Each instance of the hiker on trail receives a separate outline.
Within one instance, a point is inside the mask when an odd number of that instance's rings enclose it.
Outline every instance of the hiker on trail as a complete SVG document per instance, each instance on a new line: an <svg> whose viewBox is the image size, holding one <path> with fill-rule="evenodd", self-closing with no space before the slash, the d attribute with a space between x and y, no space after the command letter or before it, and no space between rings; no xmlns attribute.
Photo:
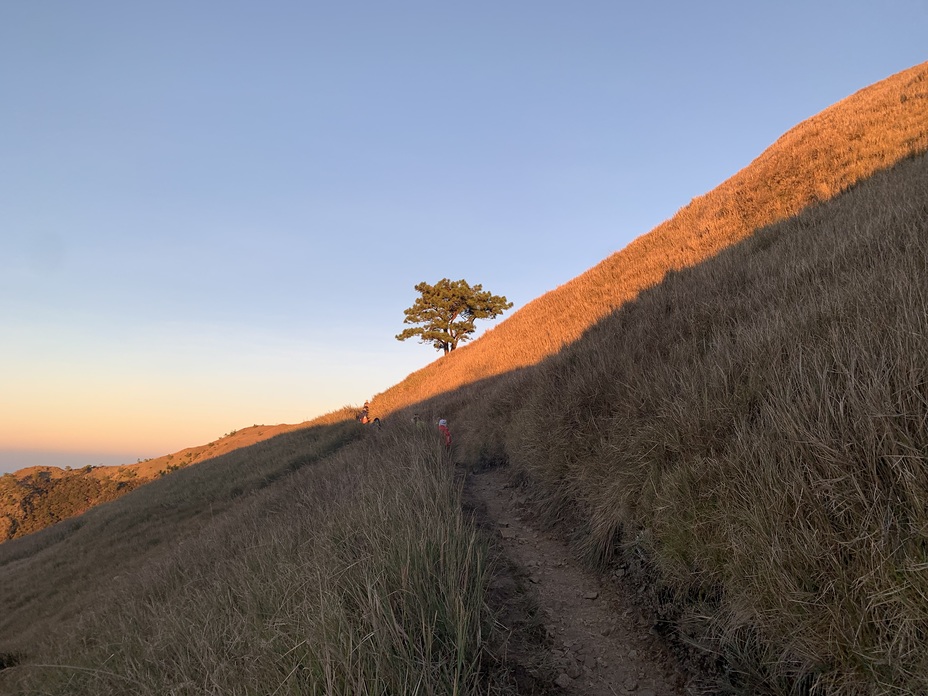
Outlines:
<svg viewBox="0 0 928 696"><path fill-rule="evenodd" d="M423 426L423 422L419 413L415 413L412 418L412 422L416 427L417 429L421 429Z"/></svg>
<svg viewBox="0 0 928 696"><path fill-rule="evenodd" d="M362 424L366 424L370 422L369 419L369 402L365 401L361 411L360 417L359 419Z"/></svg>
<svg viewBox="0 0 928 696"><path fill-rule="evenodd" d="M451 444L451 436L446 419L438 419L438 429L440 433L444 439L445 449L450 452Z"/></svg>

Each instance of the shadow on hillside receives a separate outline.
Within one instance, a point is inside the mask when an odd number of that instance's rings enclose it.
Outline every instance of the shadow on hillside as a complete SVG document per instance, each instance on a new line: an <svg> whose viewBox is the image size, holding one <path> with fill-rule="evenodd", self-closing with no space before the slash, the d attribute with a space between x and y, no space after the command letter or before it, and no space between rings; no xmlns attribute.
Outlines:
<svg viewBox="0 0 928 696"><path fill-rule="evenodd" d="M252 496L287 474L318 461L364 434L361 426L352 420L336 424L315 426L283 434L177 471L149 483L121 497L42 530L0 545L0 571L4 576L4 591L0 607L0 650L15 650L17 646L6 642L13 636L40 635L48 618L57 621L79 611L84 593L93 594L98 583L106 584L121 577L185 537L197 534L203 523L221 516L242 497ZM107 577L99 577L100 569L105 569Z"/></svg>
<svg viewBox="0 0 928 696"><path fill-rule="evenodd" d="M387 436L419 412L433 429L438 418L450 420L456 461L468 467L507 464L530 492L539 519L562 531L589 566L642 581L640 596L661 624L723 665L724 688L743 693L788 693L812 690L928 692L928 672L921 651L928 626L924 569L928 553L928 366L928 284L928 158L921 155L877 175L842 196L761 231L696 266L673 272L585 332L580 339L535 365L478 381L400 409L383 419L383 432L351 422L290 433L175 473L57 527L0 546L5 591L0 601L0 650L15 651L51 626L76 618L86 597L144 563L162 558L179 538L191 539L238 500L257 493L288 471L305 468L365 434ZM349 528L336 548L363 548L365 539ZM370 461L356 465L356 485ZM373 511L385 501L372 491Z"/></svg>
<svg viewBox="0 0 928 696"><path fill-rule="evenodd" d="M928 555L928 429L928 329L928 202L928 156L906 159L838 197L760 231L696 266L671 273L538 365L482 380L398 410L385 423L419 414L450 421L458 460L469 467L508 463L531 490L539 519L567 530L578 555L595 567L639 577L649 584L642 590L658 618L688 642L723 658L730 687L741 692L775 693L852 684L863 691L891 686L916 692L928 691L928 671L918 657L928 624L927 585L922 570ZM876 606L872 597L893 598Z"/></svg>

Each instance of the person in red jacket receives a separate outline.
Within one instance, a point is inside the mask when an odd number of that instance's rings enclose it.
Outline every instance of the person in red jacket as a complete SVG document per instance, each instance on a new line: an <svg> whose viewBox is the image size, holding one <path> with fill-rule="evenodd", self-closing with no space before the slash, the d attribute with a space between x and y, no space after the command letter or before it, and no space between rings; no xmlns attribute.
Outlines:
<svg viewBox="0 0 928 696"><path fill-rule="evenodd" d="M438 429L444 440L445 447L446 451L450 452L451 444L451 436L446 419L439 419L438 424Z"/></svg>

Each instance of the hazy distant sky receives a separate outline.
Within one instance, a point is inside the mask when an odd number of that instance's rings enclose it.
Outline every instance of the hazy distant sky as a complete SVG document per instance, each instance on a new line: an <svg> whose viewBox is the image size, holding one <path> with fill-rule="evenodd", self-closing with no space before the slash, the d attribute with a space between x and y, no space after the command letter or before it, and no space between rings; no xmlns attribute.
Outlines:
<svg viewBox="0 0 928 696"><path fill-rule="evenodd" d="M738 171L792 126L855 91L928 58L928 4L921 0L762 2L657 2L506 0L455 2L235 2L13 1L0 2L0 424L0 470L39 463L125 463L206 442L242 426L302 421L346 404L358 404L439 356L425 344L395 341L417 282L464 278L513 300L515 309L589 268Z"/></svg>

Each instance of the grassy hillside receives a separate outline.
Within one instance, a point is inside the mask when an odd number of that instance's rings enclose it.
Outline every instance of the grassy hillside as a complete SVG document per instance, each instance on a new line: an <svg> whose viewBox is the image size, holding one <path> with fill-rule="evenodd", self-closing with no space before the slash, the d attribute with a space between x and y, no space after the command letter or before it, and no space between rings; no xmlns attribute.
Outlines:
<svg viewBox="0 0 928 696"><path fill-rule="evenodd" d="M531 484L541 515L570 529L579 553L601 568L617 564L649 586L655 608L676 631L724 663L730 688L741 693L919 693L928 692L925 640L928 635L928 378L923 361L928 352L928 179L924 154L928 146L928 63L861 91L791 131L742 172L603 264L531 304L476 342L420 371L373 401L378 414L416 403L417 409L450 418L470 464L507 461Z"/></svg>
<svg viewBox="0 0 928 696"><path fill-rule="evenodd" d="M483 337L416 373L372 402L375 414L393 413L380 431L349 422L300 430L182 469L70 521L0 546L0 692L28 694L272 693L276 694L495 693L503 689L492 671L497 628L486 610L487 551L460 509L459 484L435 440L408 423L406 407L450 418L460 462L475 466L510 463L514 478L530 489L539 517L564 532L591 566L641 582L664 630L696 646L719 667L720 688L743 694L928 694L928 516L928 282L928 147L928 63L858 93L789 132L745 170L603 264L529 305Z"/></svg>
<svg viewBox="0 0 928 696"><path fill-rule="evenodd" d="M676 272L592 328L582 339L539 365L435 399L426 407L449 417L469 462L508 461L531 487L540 516L569 528L577 551L600 569L621 568L647 585L654 606L668 626L711 655L723 657L729 686L737 693L922 694L928 692L928 363L928 156L921 155L865 181L846 194L761 231L703 264Z"/></svg>
<svg viewBox="0 0 928 696"><path fill-rule="evenodd" d="M0 573L5 591L0 595L0 652L16 652L34 636L42 637L53 625L82 611L85 603L110 584L190 536L197 536L203 527L260 490L300 468L325 457L362 433L355 422L313 427L282 436L176 472L140 488L127 495L44 530L0 545Z"/></svg>
<svg viewBox="0 0 928 696"><path fill-rule="evenodd" d="M33 466L0 476L0 543L38 531L63 520L76 516L98 505L115 499L146 483L169 473L298 429L336 423L353 418L356 410L346 407L301 424L258 425L233 431L208 444L186 448L176 453L121 466L88 466L73 470L47 466Z"/></svg>
<svg viewBox="0 0 928 696"><path fill-rule="evenodd" d="M422 431L394 427L388 434L349 422L299 431L173 474L76 519L0 547L4 605L0 610L0 656L8 668L0 671L2 693L82 694L251 693L297 694L486 693L492 687L482 674L490 623L483 604L487 553L460 509L459 489L438 442Z"/></svg>
<svg viewBox="0 0 928 696"><path fill-rule="evenodd" d="M668 270L687 267L708 258L764 226L796 214L811 204L831 198L856 183L908 156L928 150L928 63L921 64L862 90L791 129L747 167L709 193L696 198L673 217L590 270L525 306L480 338L416 372L372 401L372 412L380 416L462 385L535 363L578 338L583 331L646 288L660 281Z"/></svg>
<svg viewBox="0 0 928 696"><path fill-rule="evenodd" d="M577 339L588 327L663 278L668 270L692 266L753 233L756 229L794 215L811 204L831 198L866 177L928 147L928 66L925 62L860 91L790 130L751 164L705 196L698 197L669 220L577 278L531 302L474 343L466 345L405 379L373 400L372 413L381 417L430 397L488 377L533 364ZM329 422L317 420L298 425L255 426L235 431L211 443L132 465L65 471L52 467L23 469L12 478L0 477L0 541L30 533L111 499L159 475L307 425ZM337 419L353 416L346 410L331 415Z"/></svg>

